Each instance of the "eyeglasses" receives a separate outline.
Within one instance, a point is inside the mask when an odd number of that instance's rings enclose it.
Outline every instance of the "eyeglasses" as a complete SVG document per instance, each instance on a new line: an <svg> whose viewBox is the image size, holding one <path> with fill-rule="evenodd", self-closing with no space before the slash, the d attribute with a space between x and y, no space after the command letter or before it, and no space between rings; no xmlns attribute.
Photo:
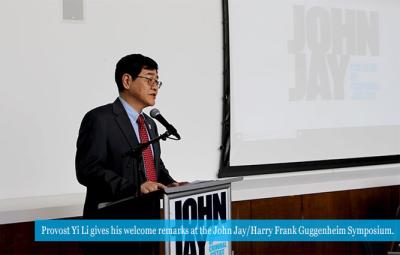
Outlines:
<svg viewBox="0 0 400 255"><path fill-rule="evenodd" d="M162 82L158 80L152 78L141 76L137 76L138 78L142 78L146 80L148 85L155 85L160 89L162 85Z"/></svg>

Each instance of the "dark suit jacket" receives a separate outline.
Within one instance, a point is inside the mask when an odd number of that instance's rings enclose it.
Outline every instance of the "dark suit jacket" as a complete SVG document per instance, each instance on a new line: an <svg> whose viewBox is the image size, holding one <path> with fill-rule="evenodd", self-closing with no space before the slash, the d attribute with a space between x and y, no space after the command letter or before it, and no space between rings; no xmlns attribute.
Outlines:
<svg viewBox="0 0 400 255"><path fill-rule="evenodd" d="M119 99L115 99L114 103L101 106L90 111L85 115L82 121L77 142L77 150L75 162L77 178L80 183L87 187L86 199L84 209L84 217L90 217L95 215L99 203L106 202L115 201L125 197L140 195L140 185L146 181L142 157L135 157L124 155L137 145L138 141L128 116ZM165 167L160 157L160 144L156 142L153 146L153 150L158 182L168 185L174 181ZM145 120L147 124L149 134L151 139L158 136L157 126L153 120L148 116L144 114Z"/></svg>

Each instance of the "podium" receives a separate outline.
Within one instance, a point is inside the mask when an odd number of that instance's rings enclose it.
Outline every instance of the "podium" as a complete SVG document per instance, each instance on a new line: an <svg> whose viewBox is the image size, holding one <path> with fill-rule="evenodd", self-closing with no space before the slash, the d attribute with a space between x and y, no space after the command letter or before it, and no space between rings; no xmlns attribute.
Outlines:
<svg viewBox="0 0 400 255"><path fill-rule="evenodd" d="M208 181L198 181L180 186L176 187L171 187L137 197L129 197L115 202L98 204L99 212L97 218L108 219L158 219L163 218L167 220L231 220L231 183L241 181L244 177L236 177L234 178L223 179ZM165 255L205 254L209 254L217 252L218 254L231 255L231 243L227 241L210 242L200 241L179 241L165 243ZM125 253L130 253L134 254L139 251L144 254L159 254L159 244L152 242L142 242L139 244L131 243L125 247ZM161 214L161 199L163 204L163 217Z"/></svg>
<svg viewBox="0 0 400 255"><path fill-rule="evenodd" d="M170 188L165 189L163 197L164 209L164 218L170 220L184 220L188 219L211 220L231 220L231 183L242 180L243 177L232 178L220 180L197 182L191 183L187 185ZM227 241L210 242L198 241L189 241L181 242L169 242L165 244L165 255L172 255L197 254L210 254L212 250L214 254L218 254L231 255L231 243Z"/></svg>

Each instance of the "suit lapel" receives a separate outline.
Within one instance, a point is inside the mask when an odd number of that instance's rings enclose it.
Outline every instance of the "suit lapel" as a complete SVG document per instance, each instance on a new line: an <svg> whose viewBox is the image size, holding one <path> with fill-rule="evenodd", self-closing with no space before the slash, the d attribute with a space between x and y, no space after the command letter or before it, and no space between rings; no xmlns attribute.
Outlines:
<svg viewBox="0 0 400 255"><path fill-rule="evenodd" d="M133 148L139 143L133 129L132 125L126 112L124 109L122 104L118 98L114 101L113 106L113 111L115 115L115 119L131 148Z"/></svg>
<svg viewBox="0 0 400 255"><path fill-rule="evenodd" d="M148 119L151 118L147 116L149 115L143 114L145 118L145 122L147 127L147 130L150 136L150 139L154 139L156 137L155 133L154 128L151 124L151 121Z"/></svg>

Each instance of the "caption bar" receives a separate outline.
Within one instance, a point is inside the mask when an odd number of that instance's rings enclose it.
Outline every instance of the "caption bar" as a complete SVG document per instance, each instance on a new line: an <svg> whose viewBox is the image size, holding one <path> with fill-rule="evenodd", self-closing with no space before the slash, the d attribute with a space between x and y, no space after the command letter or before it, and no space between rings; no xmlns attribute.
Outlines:
<svg viewBox="0 0 400 255"><path fill-rule="evenodd" d="M204 220L36 220L35 225L35 241L163 241L167 242L176 241L307 241L400 241L400 220L394 220L220 220L216 221Z"/></svg>

